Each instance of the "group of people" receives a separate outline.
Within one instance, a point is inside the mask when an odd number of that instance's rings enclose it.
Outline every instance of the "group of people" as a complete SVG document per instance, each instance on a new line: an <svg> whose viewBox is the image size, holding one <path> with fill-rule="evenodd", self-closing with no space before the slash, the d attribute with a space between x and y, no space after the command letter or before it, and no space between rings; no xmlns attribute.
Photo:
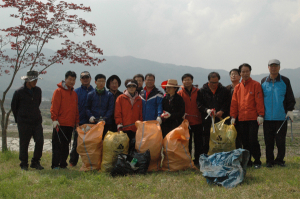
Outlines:
<svg viewBox="0 0 300 199"><path fill-rule="evenodd" d="M115 132L122 131L128 135L129 139L133 140L136 131L135 122L139 120L142 121L157 120L161 126L163 137L181 124L184 119L188 119L190 136L189 148L190 154L194 143L194 164L199 166L199 155L208 153L209 147L210 132L212 121L211 117L217 122L231 115L230 123L235 125L237 131L236 148L243 148L249 150L251 155L247 166L261 167L261 152L258 137L258 131L259 125L263 124L267 167L271 167L276 164L285 167L285 142L287 130L287 117L293 120L293 112L295 100L289 79L279 74L280 66L279 60L274 59L269 61L268 66L270 75L262 79L261 84L250 77L252 67L245 63L230 71L229 75L232 83L225 88L220 82L221 76L216 72L211 72L208 76L208 82L199 89L193 83L194 76L188 73L183 75L181 80L183 85L179 85L176 79L169 79L161 84L165 94L155 86L155 75L150 73L145 75L137 74L131 79L127 79L124 84L126 88L123 93L118 90L121 84L121 79L115 74L106 79L106 75L100 74L95 75L95 89L91 84L92 78L89 72L85 71L80 74L81 87L74 89L77 74L69 70L65 75L65 80L59 83L53 94L50 112L53 123L52 146L52 169L64 169L68 167L67 159L69 155L69 145L73 134L73 145L70 155L69 166L76 166L79 156L76 151L78 135L75 128L86 123L94 124L100 121L105 121L103 136L109 131ZM32 136L35 142L35 148L30 167L40 170L44 169L40 163L43 146L43 133L41 113L39 109L41 101L41 89L36 86L39 73L35 71L28 71L26 76L20 77L26 81L23 86L15 91L12 101L11 106L18 127L20 140L20 168L28 171L28 145ZM274 159L274 146L275 142L278 149L278 156ZM250 161L253 155L254 162Z"/></svg>

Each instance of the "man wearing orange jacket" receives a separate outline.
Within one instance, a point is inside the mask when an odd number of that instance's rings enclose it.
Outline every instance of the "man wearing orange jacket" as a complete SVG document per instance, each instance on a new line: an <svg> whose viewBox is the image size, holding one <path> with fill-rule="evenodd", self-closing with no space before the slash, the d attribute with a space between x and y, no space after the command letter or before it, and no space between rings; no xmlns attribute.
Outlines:
<svg viewBox="0 0 300 199"><path fill-rule="evenodd" d="M78 127L79 121L78 100L78 96L74 90L74 86L76 81L76 73L73 71L68 71L65 75L65 80L58 84L57 83L58 88L54 91L51 104L52 103L50 111L51 113L51 118L53 122L52 147L52 169L66 169L68 165L66 161L68 157L69 153L69 146L71 139L74 126Z"/></svg>
<svg viewBox="0 0 300 199"><path fill-rule="evenodd" d="M199 165L199 157L202 152L203 148L203 144L202 139L203 129L201 115L199 110L197 106L197 93L199 89L194 86L193 83L193 77L191 74L187 73L182 76L182 81L184 88L181 89L183 90L178 91L178 93L183 99L185 103L185 117L189 122L190 127L189 131L190 135L189 146L189 151L191 155L192 147L192 137L194 134L194 144L195 148L194 157L195 157L194 162L195 165Z"/></svg>
<svg viewBox="0 0 300 199"><path fill-rule="evenodd" d="M251 155L255 159L254 164L254 168L259 169L261 166L260 156L261 157L260 145L258 141L258 131L259 125L263 123L264 111L264 105L263 94L261 86L259 82L255 81L250 77L251 71L251 66L246 63L239 66L239 70L242 77L242 81L235 87L231 102L230 115L232 117L231 124L235 124L235 118L239 118L240 131L242 132L242 140L243 148L249 150L250 156L248 166L252 166Z"/></svg>

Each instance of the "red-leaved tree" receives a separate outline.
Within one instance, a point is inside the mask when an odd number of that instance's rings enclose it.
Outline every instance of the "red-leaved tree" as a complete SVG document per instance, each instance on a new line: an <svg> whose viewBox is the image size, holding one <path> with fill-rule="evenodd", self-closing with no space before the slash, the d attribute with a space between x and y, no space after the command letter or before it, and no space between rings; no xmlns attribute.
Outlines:
<svg viewBox="0 0 300 199"><path fill-rule="evenodd" d="M21 23L17 26L1 29L6 34L0 37L0 75L11 75L11 80L5 85L5 90L0 101L1 110L2 116L1 120L2 136L2 151L7 151L7 131L8 121L11 110L6 110L4 104L7 92L9 91L19 70L25 68L39 70L41 75L46 73L46 69L55 64L63 64L63 60L68 60L72 63L80 63L87 66L96 65L105 60L96 57L96 55L103 55L102 50L95 45L90 41L76 43L67 39L69 34L74 34L75 29L81 29L84 37L86 34L94 36L96 28L95 24L90 23L74 14L68 14L69 11L81 10L85 12L91 12L90 7L86 7L81 4L79 5L62 1L56 3L55 0L49 0L45 3L37 0L2 0L3 2L0 6L1 9L8 8L16 8L16 13L9 15L17 20ZM47 56L42 53L43 46L48 43L54 42L58 38L63 38L65 41L61 43L61 47L52 55ZM9 46L13 52L13 56L9 55L3 50L5 46Z"/></svg>

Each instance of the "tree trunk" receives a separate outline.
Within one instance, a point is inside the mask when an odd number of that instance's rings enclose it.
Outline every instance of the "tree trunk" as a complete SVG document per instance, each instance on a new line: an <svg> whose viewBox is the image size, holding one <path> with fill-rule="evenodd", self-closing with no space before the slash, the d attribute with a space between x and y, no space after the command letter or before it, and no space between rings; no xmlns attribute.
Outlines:
<svg viewBox="0 0 300 199"><path fill-rule="evenodd" d="M4 152L8 150L7 145L7 125L4 125L7 123L5 122L7 118L5 118L6 115L5 110L3 106L3 104L1 104L1 108L2 116L1 120L2 136L2 152Z"/></svg>

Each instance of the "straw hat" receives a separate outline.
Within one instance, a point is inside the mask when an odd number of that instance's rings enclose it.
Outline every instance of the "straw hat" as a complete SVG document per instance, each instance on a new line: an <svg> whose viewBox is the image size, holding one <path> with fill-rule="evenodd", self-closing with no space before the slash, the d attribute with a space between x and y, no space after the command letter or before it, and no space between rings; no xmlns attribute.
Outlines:
<svg viewBox="0 0 300 199"><path fill-rule="evenodd" d="M167 82L168 83L164 86L167 87L181 87L180 84L179 86L177 80L173 79L169 79Z"/></svg>

